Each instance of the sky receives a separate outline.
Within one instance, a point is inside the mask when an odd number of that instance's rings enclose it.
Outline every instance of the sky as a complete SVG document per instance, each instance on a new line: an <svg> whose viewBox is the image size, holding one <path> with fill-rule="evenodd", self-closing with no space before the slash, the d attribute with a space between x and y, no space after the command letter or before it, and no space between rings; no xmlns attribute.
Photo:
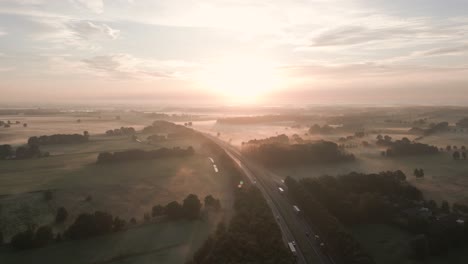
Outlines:
<svg viewBox="0 0 468 264"><path fill-rule="evenodd" d="M150 102L210 104L270 104L274 103L321 104L337 103L354 104L468 104L468 1L462 0L341 0L192 0L0 0L0 103L19 102L27 103L56 102Z"/></svg>

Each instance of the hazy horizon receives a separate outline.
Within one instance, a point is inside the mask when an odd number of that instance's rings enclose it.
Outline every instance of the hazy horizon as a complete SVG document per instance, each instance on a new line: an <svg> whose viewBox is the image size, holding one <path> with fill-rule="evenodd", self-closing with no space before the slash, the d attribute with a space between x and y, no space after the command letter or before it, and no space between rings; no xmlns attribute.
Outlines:
<svg viewBox="0 0 468 264"><path fill-rule="evenodd" d="M178 1L121 0L117 1L87 0L60 1L56 0L2 0L0 4L0 87L2 94L0 103L4 105L91 104L105 103L118 104L141 104L162 103L168 105L186 104L197 105L277 105L342 104L465 105L468 101L468 14L468 1L366 1L362 0L342 1L313 0L309 1L232 1L228 0Z"/></svg>

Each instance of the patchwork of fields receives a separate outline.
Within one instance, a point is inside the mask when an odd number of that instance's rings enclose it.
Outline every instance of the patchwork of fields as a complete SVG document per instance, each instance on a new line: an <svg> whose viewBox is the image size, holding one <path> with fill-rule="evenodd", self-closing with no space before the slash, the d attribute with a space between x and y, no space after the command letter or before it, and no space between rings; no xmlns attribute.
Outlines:
<svg viewBox="0 0 468 264"><path fill-rule="evenodd" d="M189 194L194 193L201 199L210 194L219 199L223 208L218 214L211 213L196 221L161 222L135 226L126 231L80 241L67 241L42 248L19 252L0 250L0 258L10 263L26 263L33 260L37 263L114 263L183 263L203 242L222 218L229 219L231 212L232 198L229 178L220 167L220 173L215 173L207 152L202 148L199 141L194 139L173 139L151 144L146 143L146 134L137 133L137 137L142 140L134 141L130 136L108 136L101 134L109 129L133 125L133 123L118 121L108 121L92 127L83 117L81 123L73 127L58 121L56 129L46 130L40 129L34 130L36 123L28 120L28 128L18 127L13 129L30 129L32 132L17 133L11 130L7 136L5 130L1 130L2 143L24 144L29 136L57 133L82 133L84 128L91 133L90 141L82 144L65 144L41 146L41 151L50 152L50 157L22 160L0 160L0 226L6 241L19 231L25 229L32 224L36 226L53 223L57 209L62 206L68 210L69 214L68 220L62 225L53 225L54 232L62 232L81 213L91 213L97 210L105 211L128 221L134 217L138 223L142 223L144 214L150 213L153 206L159 204L164 205L175 200L180 202ZM195 150L196 155L180 158L168 158L137 161L115 164L95 164L98 154L104 151L111 152L132 149L150 150L165 147L169 148L176 147L186 148L191 145ZM53 197L49 202L44 199L46 191L51 191ZM140 128L144 126L142 122L133 127ZM52 125L48 123L36 127Z"/></svg>

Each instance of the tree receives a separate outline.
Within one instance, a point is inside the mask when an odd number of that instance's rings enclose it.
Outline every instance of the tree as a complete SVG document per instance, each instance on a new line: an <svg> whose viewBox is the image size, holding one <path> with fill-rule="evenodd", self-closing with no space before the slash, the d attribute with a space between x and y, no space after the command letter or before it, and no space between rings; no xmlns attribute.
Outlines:
<svg viewBox="0 0 468 264"><path fill-rule="evenodd" d="M447 151L451 151L452 149L451 145L447 145L446 148Z"/></svg>
<svg viewBox="0 0 468 264"><path fill-rule="evenodd" d="M84 131L83 133L83 137L84 136L88 138L90 136L88 131Z"/></svg>
<svg viewBox="0 0 468 264"><path fill-rule="evenodd" d="M115 232L123 230L125 228L126 222L126 221L122 219L121 220L118 216L114 218L113 225L113 231Z"/></svg>
<svg viewBox="0 0 468 264"><path fill-rule="evenodd" d="M209 195L205 197L204 202L206 208L211 208L217 211L221 209L220 199L216 199L211 195Z"/></svg>
<svg viewBox="0 0 468 264"><path fill-rule="evenodd" d="M199 216L202 205L199 199L196 195L192 194L190 194L184 199L182 207L184 212L184 216L191 220L198 218Z"/></svg>
<svg viewBox="0 0 468 264"><path fill-rule="evenodd" d="M24 122L23 127L27 127L28 125L29 124L25 123Z"/></svg>
<svg viewBox="0 0 468 264"><path fill-rule="evenodd" d="M34 244L33 243L34 233L32 229L28 229L28 230L20 232L13 236L10 243L13 248L22 250L24 249L28 249L32 248Z"/></svg>
<svg viewBox="0 0 468 264"><path fill-rule="evenodd" d="M173 201L166 205L165 210L166 213L169 219L173 220L177 220L181 218L183 216L183 212L182 207L177 201Z"/></svg>
<svg viewBox="0 0 468 264"><path fill-rule="evenodd" d="M442 202L441 207L441 211L448 214L449 212L450 214L450 207L449 203L445 200L443 201Z"/></svg>
<svg viewBox="0 0 468 264"><path fill-rule="evenodd" d="M464 160L466 160L467 156L467 153L466 152L462 152L461 155Z"/></svg>
<svg viewBox="0 0 468 264"><path fill-rule="evenodd" d="M38 228L34 237L34 246L39 247L40 247L44 246L50 242L54 239L54 234L53 236L52 228L49 226L45 225Z"/></svg>
<svg viewBox="0 0 468 264"><path fill-rule="evenodd" d="M97 211L93 214L89 214L85 213L79 215L73 224L67 229L66 234L69 238L74 239L80 239L98 235L106 234L111 232L113 227L113 217L109 214L101 211Z"/></svg>
<svg viewBox="0 0 468 264"><path fill-rule="evenodd" d="M11 145L5 144L4 145L0 145L0 159L5 159L13 155L13 147L12 149Z"/></svg>
<svg viewBox="0 0 468 264"><path fill-rule="evenodd" d="M455 151L452 155L454 160L459 160L460 158L460 153L457 151Z"/></svg>
<svg viewBox="0 0 468 264"><path fill-rule="evenodd" d="M152 217L155 217L164 215L165 211L163 210L166 209L162 206L158 204L158 205L153 206L152 209Z"/></svg>
<svg viewBox="0 0 468 264"><path fill-rule="evenodd" d="M68 212L67 211L64 207L60 207L57 212L55 220L56 223L62 223L66 220L68 216Z"/></svg>
<svg viewBox="0 0 468 264"><path fill-rule="evenodd" d="M99 152L97 159L97 163L103 163L111 161L113 158L113 154L108 152L101 152L100 154Z"/></svg>

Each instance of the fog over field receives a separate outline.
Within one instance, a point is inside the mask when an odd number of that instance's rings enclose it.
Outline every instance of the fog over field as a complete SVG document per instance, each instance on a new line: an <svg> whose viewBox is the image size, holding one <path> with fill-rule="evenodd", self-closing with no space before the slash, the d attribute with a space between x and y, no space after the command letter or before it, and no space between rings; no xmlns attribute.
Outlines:
<svg viewBox="0 0 468 264"><path fill-rule="evenodd" d="M468 264L468 0L304 0L194 0L0 0L0 264L53 263L90 264L225 264L251 263L304 264Z"/></svg>

